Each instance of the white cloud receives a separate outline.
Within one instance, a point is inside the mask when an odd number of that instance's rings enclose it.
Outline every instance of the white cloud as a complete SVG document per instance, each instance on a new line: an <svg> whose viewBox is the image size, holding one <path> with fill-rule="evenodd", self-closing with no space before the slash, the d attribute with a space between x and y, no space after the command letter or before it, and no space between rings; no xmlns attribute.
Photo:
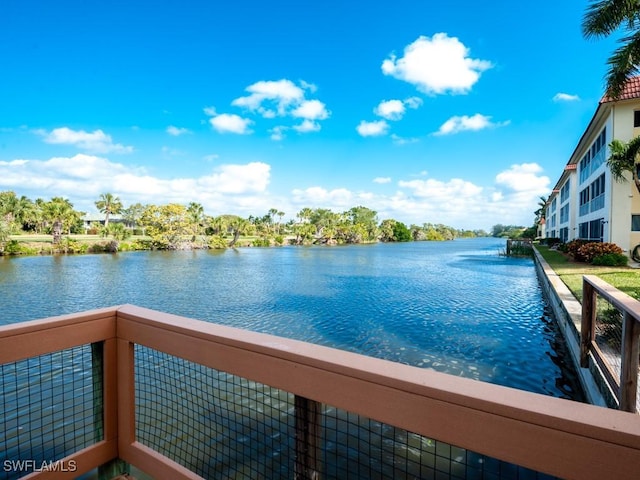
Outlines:
<svg viewBox="0 0 640 480"><path fill-rule="evenodd" d="M231 102L232 106L244 108L248 112L259 115L267 119L287 117L303 120L298 125L280 125L269 130L274 141L284 140L284 130L292 128L300 133L305 133L319 131L321 127L318 121L327 119L331 114L324 103L319 100L306 98L307 93L314 93L317 89L315 85L302 81L297 84L287 79L283 79L275 81L259 81L246 88L249 95L237 98ZM216 115L215 109L208 107L204 112L212 116Z"/></svg>
<svg viewBox="0 0 640 480"><path fill-rule="evenodd" d="M539 175L542 171L542 167L535 163L524 163L522 164L514 164L509 169L499 173L496 177L496 184L505 187L510 190L520 192L534 192L534 196L541 195L548 191L550 181L549 177Z"/></svg>
<svg viewBox="0 0 640 480"><path fill-rule="evenodd" d="M398 186L411 190L413 194L418 197L423 197L442 204L450 204L464 198L471 198L475 197L481 193L483 188L461 179L453 179L447 182L444 182L433 179L415 179L407 181L399 181Z"/></svg>
<svg viewBox="0 0 640 480"><path fill-rule="evenodd" d="M284 139L285 137L284 133L289 128L285 126L277 126L268 131L272 134L271 135L270 138L275 141L280 141Z"/></svg>
<svg viewBox="0 0 640 480"><path fill-rule="evenodd" d="M191 131L185 128L180 128L172 125L168 127L167 126L166 132L170 135L175 136L179 136L184 134L191 133Z"/></svg>
<svg viewBox="0 0 640 480"><path fill-rule="evenodd" d="M328 190L322 187L315 186L304 189L294 189L292 192L293 202L303 205L312 205L325 206L319 208L331 208L346 209L355 206L350 204L359 197L350 190L343 188Z"/></svg>
<svg viewBox="0 0 640 480"><path fill-rule="evenodd" d="M301 124L291 127L300 133L319 131L321 128L320 124L309 119L305 119Z"/></svg>
<svg viewBox="0 0 640 480"><path fill-rule="evenodd" d="M93 153L129 153L133 151L133 147L120 144L114 144L111 136L106 134L101 129L91 132L87 132L83 130L73 130L66 127L53 129L50 133L43 130L37 130L36 132L44 137L45 142L51 144L58 144L73 145L82 150Z"/></svg>
<svg viewBox="0 0 640 480"><path fill-rule="evenodd" d="M445 33L436 33L432 38L420 36L417 40L404 48L404 57L398 58L394 55L383 61L381 68L383 73L415 85L421 91L430 95L450 93L459 94L468 93L480 77L481 73L493 66L490 61L469 58L469 49L455 37L450 37Z"/></svg>
<svg viewBox="0 0 640 480"><path fill-rule="evenodd" d="M400 120L404 115L407 108L415 109L422 105L422 100L417 97L410 97L403 101L395 99L381 101L374 110L375 114L388 120L395 121Z"/></svg>
<svg viewBox="0 0 640 480"><path fill-rule="evenodd" d="M391 138L392 138L394 144L399 145L403 145L415 143L419 142L420 140L419 138L411 137L406 137L408 138L398 136L397 134L391 134Z"/></svg>
<svg viewBox="0 0 640 480"><path fill-rule="evenodd" d="M555 95L554 94L553 101L556 102L565 102L577 101L581 99L578 95L574 95L560 92Z"/></svg>
<svg viewBox="0 0 640 480"><path fill-rule="evenodd" d="M328 118L329 114L324 103L323 103L318 100L308 100L301 103L297 108L292 111L292 116L311 120L322 120Z"/></svg>
<svg viewBox="0 0 640 480"><path fill-rule="evenodd" d="M287 108L293 105L299 105L304 99L304 89L296 85L292 81L285 79L275 81L260 81L253 84L245 89L251 94L244 97L240 97L232 101L232 105L245 108L251 111L256 111L266 117L271 118L276 115L283 116L286 114ZM270 106L265 108L265 104Z"/></svg>
<svg viewBox="0 0 640 480"><path fill-rule="evenodd" d="M70 197L76 208L85 211L95 211L94 203L99 192L109 191L121 197L125 204L140 202L161 204L174 202L185 204L191 201L202 203L211 214L243 212L255 213L255 205L272 204L267 188L270 182L270 165L262 162L252 162L244 164L225 164L213 168L210 173L197 177L175 178L161 178L151 176L143 169L109 161L105 158L83 154L79 154L72 157L55 157L48 160L16 160L9 162L0 162L0 189L11 188L33 198L59 196Z"/></svg>
<svg viewBox="0 0 640 480"><path fill-rule="evenodd" d="M209 121L213 128L220 133L229 133L240 134L244 135L253 133L250 127L253 123L252 119L243 118L238 115L223 113L210 118Z"/></svg>
<svg viewBox="0 0 640 480"><path fill-rule="evenodd" d="M418 97L410 97L404 100L404 102L405 106L412 109L416 109L420 107L423 103L422 99Z"/></svg>
<svg viewBox="0 0 640 480"><path fill-rule="evenodd" d="M400 120L403 116L405 112L405 107L404 103L400 100L390 100L386 101L382 101L374 110L375 114L384 118L388 120Z"/></svg>
<svg viewBox="0 0 640 480"><path fill-rule="evenodd" d="M444 135L455 134L464 131L476 131L488 128L492 128L505 126L509 124L509 121L495 123L491 121L491 117L480 114L476 114L472 116L456 116L452 117L442 124L439 129L434 135Z"/></svg>
<svg viewBox="0 0 640 480"><path fill-rule="evenodd" d="M371 122L361 121L359 125L356 128L357 132L363 137L370 136L377 136L386 135L389 126L385 120Z"/></svg>
<svg viewBox="0 0 640 480"><path fill-rule="evenodd" d="M391 177L377 177L372 180L375 183L380 184L384 184L389 183L392 181Z"/></svg>

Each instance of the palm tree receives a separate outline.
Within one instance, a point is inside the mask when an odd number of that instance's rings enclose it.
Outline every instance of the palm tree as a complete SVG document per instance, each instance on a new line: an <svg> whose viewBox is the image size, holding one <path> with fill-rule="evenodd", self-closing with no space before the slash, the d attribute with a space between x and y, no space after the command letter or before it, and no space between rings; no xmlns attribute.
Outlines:
<svg viewBox="0 0 640 480"><path fill-rule="evenodd" d="M72 204L66 199L59 197L55 197L43 205L43 218L51 224L52 228L53 244L57 245L61 241L62 231L66 225L70 228L73 218L76 217Z"/></svg>
<svg viewBox="0 0 640 480"><path fill-rule="evenodd" d="M619 98L626 82L630 77L638 73L638 66L640 62L640 3L636 1L622 0L591 0L583 19L582 27L584 38L607 37L622 28L626 31L619 41L620 45L609 58L607 62L609 68L606 79L607 85L606 89L607 95L614 99Z"/></svg>
<svg viewBox="0 0 640 480"><path fill-rule="evenodd" d="M233 234L233 240L229 243L229 247L233 247L238 241L240 236L245 233L251 223L249 221L238 216L233 215L229 215L226 223L229 229L231 229Z"/></svg>
<svg viewBox="0 0 640 480"><path fill-rule="evenodd" d="M534 213L535 217L536 216L534 224L537 225L544 219L545 219L546 213L547 198L541 196L540 195L538 204L538 208Z"/></svg>
<svg viewBox="0 0 640 480"><path fill-rule="evenodd" d="M201 234L204 228L204 209L202 205L196 202L189 202L186 212L188 221L193 231L192 241L196 242L195 241L197 237Z"/></svg>
<svg viewBox="0 0 640 480"><path fill-rule="evenodd" d="M278 227L278 234L282 233L281 232L282 222L282 217L286 214L282 211L278 211L277 214L279 218Z"/></svg>
<svg viewBox="0 0 640 480"><path fill-rule="evenodd" d="M627 181L625 174L630 173L637 189L640 193L640 178L639 174L640 166L640 137L635 137L627 143L615 139L610 143L609 148L611 153L607 161L608 166L614 179L619 182Z"/></svg>
<svg viewBox="0 0 640 480"><path fill-rule="evenodd" d="M113 214L118 214L122 212L123 206L119 198L110 193L103 193L95 203L96 206L100 212L105 214L105 223L104 225L107 229L109 221L109 216Z"/></svg>

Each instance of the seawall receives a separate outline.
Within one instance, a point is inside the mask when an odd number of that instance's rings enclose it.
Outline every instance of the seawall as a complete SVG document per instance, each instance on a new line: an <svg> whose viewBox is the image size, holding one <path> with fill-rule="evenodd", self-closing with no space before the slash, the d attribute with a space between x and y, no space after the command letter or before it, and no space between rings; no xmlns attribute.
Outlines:
<svg viewBox="0 0 640 480"><path fill-rule="evenodd" d="M618 408L617 399L604 380L604 376L595 362L589 356L589 368L581 368L580 363L580 327L582 311L581 304L546 261L534 247L534 260L536 271L544 292L571 354L571 358L588 401L592 404L612 408Z"/></svg>

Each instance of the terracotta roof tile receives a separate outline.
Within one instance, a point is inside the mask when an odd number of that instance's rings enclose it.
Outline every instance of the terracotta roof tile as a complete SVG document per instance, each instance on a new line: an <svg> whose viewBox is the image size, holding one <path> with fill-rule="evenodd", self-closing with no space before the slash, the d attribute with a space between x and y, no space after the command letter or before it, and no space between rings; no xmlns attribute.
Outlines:
<svg viewBox="0 0 640 480"><path fill-rule="evenodd" d="M616 101L640 98L640 76L636 76L630 78L626 83L618 99L615 100L605 94L600 101L601 104Z"/></svg>

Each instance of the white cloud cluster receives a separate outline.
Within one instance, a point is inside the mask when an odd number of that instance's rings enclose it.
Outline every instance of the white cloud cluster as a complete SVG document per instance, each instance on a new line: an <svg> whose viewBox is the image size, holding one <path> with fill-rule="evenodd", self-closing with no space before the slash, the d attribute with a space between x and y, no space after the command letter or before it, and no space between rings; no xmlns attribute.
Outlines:
<svg viewBox="0 0 640 480"><path fill-rule="evenodd" d="M209 121L212 127L219 133L230 133L244 135L253 133L250 127L254 122L250 119L249 119L238 116L240 115L223 113L224 114L215 114Z"/></svg>
<svg viewBox="0 0 640 480"><path fill-rule="evenodd" d="M248 95L234 99L231 106L243 108L248 113L258 115L265 119L292 118L299 122L292 125L278 125L270 129L272 139L278 141L284 139L286 130L292 129L300 133L305 133L319 131L321 127L320 121L329 119L330 113L325 104L319 100L306 98L308 93L315 93L316 89L314 85L302 81L297 84L287 79L283 79L275 81L259 81L246 88ZM250 127L255 122L249 118L245 118L235 114L224 113L218 114L213 107L207 107L204 112L211 117L209 121L215 130L221 133L252 134Z"/></svg>
<svg viewBox="0 0 640 480"><path fill-rule="evenodd" d="M390 195L361 191L355 191L344 188L328 189L318 186L293 190L291 195L292 211L296 211L305 206L328 208L338 211L360 204L377 211L379 219L394 218L408 224L415 223L420 224L426 222L447 224L458 228L487 229L498 223L514 224L526 226L531 224L535 207L540 195L548 194L549 178L541 174L543 170L536 164L521 164L512 166L508 169L496 175L495 185L479 185L461 178L456 178L445 181L433 178L426 178L401 180L397 182L398 191ZM391 183L391 177L376 177L374 183Z"/></svg>
<svg viewBox="0 0 640 480"><path fill-rule="evenodd" d="M550 181L549 177L545 176L539 176L542 172L542 167L535 163L513 164L509 169L499 173L496 177L496 184L505 187L510 190L517 192L533 192L537 195L541 195L547 192Z"/></svg>
<svg viewBox="0 0 640 480"><path fill-rule="evenodd" d="M418 97L411 97L403 101L395 99L382 101L374 110L375 114L388 120L395 121L402 119L405 113L407 108L415 109L422 105L422 100Z"/></svg>
<svg viewBox="0 0 640 480"><path fill-rule="evenodd" d="M577 95L569 94L561 92L560 92L555 95L554 94L553 101L556 102L568 102L577 101L581 98Z"/></svg>
<svg viewBox="0 0 640 480"><path fill-rule="evenodd" d="M210 212L225 213L231 210L255 213L255 205L260 205L269 194L267 190L270 180L271 166L262 162L252 162L244 164L227 164L218 166L209 173L200 177L163 179L149 175L144 169L132 167L93 155L78 154L72 157L55 157L48 160L16 160L8 162L0 161L0 190L7 187L18 190L23 194L35 197L70 196L76 208L91 211L95 210L93 203L100 192L111 192L120 196L125 203L165 203L174 202L186 204L191 201L201 202Z"/></svg>
<svg viewBox="0 0 640 480"><path fill-rule="evenodd" d="M99 192L111 192L120 196L124 203L186 203L193 201L201 203L209 214L234 213L245 216L258 214L267 206L276 205L292 217L303 207L324 208L342 211L357 205L364 205L377 211L380 218L395 218L408 224L425 222L442 223L460 228L489 228L496 223L529 225L539 197L548 194L550 181L537 163L515 164L497 173L493 185L481 185L463 178L441 179L431 177L423 171L418 178L407 175L395 183L396 191L390 194L342 187L332 189L319 185L293 187L287 197L275 198L268 190L271 178L271 166L263 162L218 165L206 174L196 177L162 178L152 175L144 169L130 166L95 155L78 154L71 157L54 157L47 160L17 159L10 161L0 161L0 190L9 189L32 198L60 196L69 197L78 210L95 211L94 203ZM380 176L371 180L375 184L392 186L392 177Z"/></svg>
<svg viewBox="0 0 640 480"><path fill-rule="evenodd" d="M399 121L404 117L407 108L414 109L419 108L422 104L422 100L418 97L410 97L404 100L393 99L381 101L374 109L374 113L385 120L371 121L362 120L356 128L357 132L363 137L370 136L377 136L386 135L390 127L386 120L393 121ZM402 143L396 135L393 143Z"/></svg>
<svg viewBox="0 0 640 480"><path fill-rule="evenodd" d="M36 130L36 133L43 136L45 143L54 144L72 145L87 152L103 154L108 153L129 153L133 151L133 147L113 143L111 136L106 134L100 129L91 132L87 132L83 130L73 130L67 127L61 127L48 132L44 130Z"/></svg>
<svg viewBox="0 0 640 480"><path fill-rule="evenodd" d="M377 136L386 135L389 125L385 120L380 120L378 121L371 121L373 122L361 121L360 123L356 128L357 132L363 137L372 136Z"/></svg>
<svg viewBox="0 0 640 480"><path fill-rule="evenodd" d="M441 125L438 131L433 134L436 135L447 135L459 133L463 131L476 131L488 128L493 128L505 126L509 124L509 121L500 122L496 123L491 121L491 117L483 115L478 113L472 116L453 116Z"/></svg>
<svg viewBox="0 0 640 480"><path fill-rule="evenodd" d="M191 131L185 128L180 128L172 125L168 127L167 127L166 131L169 135L174 136L178 136L190 133L192 133Z"/></svg>
<svg viewBox="0 0 640 480"><path fill-rule="evenodd" d="M403 57L399 58L393 55L383 61L381 68L383 73L415 85L419 90L429 95L443 94L447 93L462 94L468 93L475 83L479 80L481 73L493 66L489 61L469 58L469 49L456 37L450 37L445 33L437 33L431 37L420 36L417 40L405 47Z"/></svg>

